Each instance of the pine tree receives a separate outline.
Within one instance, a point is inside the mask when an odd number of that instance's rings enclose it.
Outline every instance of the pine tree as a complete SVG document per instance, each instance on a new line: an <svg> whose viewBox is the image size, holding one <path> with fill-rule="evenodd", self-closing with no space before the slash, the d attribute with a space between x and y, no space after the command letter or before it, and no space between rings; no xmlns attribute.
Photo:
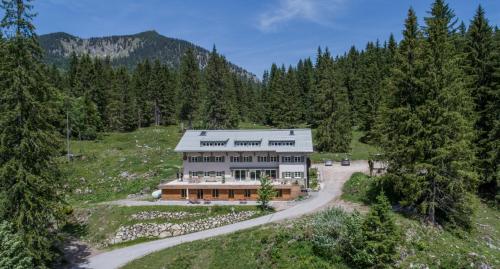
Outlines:
<svg viewBox="0 0 500 269"><path fill-rule="evenodd" d="M7 34L0 68L0 134L0 218L13 224L13 232L20 235L28 257L32 258L36 267L45 267L54 257L51 248L55 239L54 235L60 222L62 201L61 182L55 159L59 154L59 144L54 127L50 125L51 117L51 110L47 105L52 96L41 65L42 54L31 22L33 17L31 1L6 1L1 6L5 12L1 24L3 32Z"/></svg>
<svg viewBox="0 0 500 269"><path fill-rule="evenodd" d="M181 121L188 121L188 128L193 128L193 121L200 104L200 92L201 88L200 73L199 66L194 53L193 49L189 48L184 55L181 60L180 75L180 81L179 98L180 108L179 117Z"/></svg>
<svg viewBox="0 0 500 269"><path fill-rule="evenodd" d="M9 223L5 222L0 222L0 252L1 256L0 261L0 268L26 269L30 269L34 267L34 265L31 258L26 250L23 245L22 237L14 232Z"/></svg>
<svg viewBox="0 0 500 269"><path fill-rule="evenodd" d="M471 101L462 79L463 75L460 68L460 60L456 56L451 35L453 23L453 13L443 1L437 0L432 6L431 17L426 18L425 36L421 42L415 14L411 9L405 24L404 38L400 46L397 65L392 76L392 97L388 104L384 119L384 132L383 147L389 162L388 176L394 184L397 193L401 196L399 200L402 205L416 208L432 223L445 223L470 229L471 211L468 192L473 188L476 177L471 169L473 160L471 117Z"/></svg>
<svg viewBox="0 0 500 269"><path fill-rule="evenodd" d="M300 60L297 66L297 77L299 85L299 91L301 111L303 111L302 118L301 120L311 125L313 121L314 110L313 112L314 96L314 68L311 60L312 59L308 58L304 60Z"/></svg>
<svg viewBox="0 0 500 269"><path fill-rule="evenodd" d="M466 35L465 48L466 57L465 62L467 75L470 79L469 84L475 105L476 120L475 125L476 134L475 143L477 150L477 161L478 171L481 180L480 191L481 193L491 197L496 195L498 191L498 161L495 157L498 146L494 146L499 137L491 136L492 132L495 127L495 120L498 121L499 117L498 105L499 99L498 88L495 90L494 79L495 65L499 65L494 58L494 52L495 48L493 31L485 17L485 13L483 8L479 6L473 19ZM495 105L497 108L495 112Z"/></svg>
<svg viewBox="0 0 500 269"><path fill-rule="evenodd" d="M152 75L150 79L150 84L151 96L153 104L154 125L163 125L175 123L175 115L176 111L175 100L176 84L174 79L167 66L163 65L157 60L154 64L152 71Z"/></svg>
<svg viewBox="0 0 500 269"><path fill-rule="evenodd" d="M343 84L340 72L335 69L333 59L332 60L327 49L325 53L322 57L321 63L317 69L317 76L319 80L316 89L316 102L318 103L317 118L318 126L315 138L318 150L330 152L349 152L351 139L352 135L351 130L350 109L347 91Z"/></svg>
<svg viewBox="0 0 500 269"><path fill-rule="evenodd" d="M207 89L206 94L207 94L204 109L205 113L204 114L206 128L213 129L226 129L235 128L238 124L238 113L235 106L235 100L234 89L230 77L228 65L224 57L219 55L214 47L210 55L205 71L205 81Z"/></svg>
<svg viewBox="0 0 500 269"><path fill-rule="evenodd" d="M363 252L370 258L363 261L361 265L364 267L379 268L391 268L391 265L396 261L398 256L397 247L400 235L394 219L390 205L386 196L385 196L383 192L377 197L377 202L373 205L371 207L369 212L365 218L362 225L362 230L364 241Z"/></svg>
<svg viewBox="0 0 500 269"><path fill-rule="evenodd" d="M133 78L133 85L137 102L136 105L137 117L138 121L137 124L139 128L148 126L154 122L154 101L153 103L151 84L150 84L152 73L152 68L150 63L148 59L143 62L138 64L134 71Z"/></svg>

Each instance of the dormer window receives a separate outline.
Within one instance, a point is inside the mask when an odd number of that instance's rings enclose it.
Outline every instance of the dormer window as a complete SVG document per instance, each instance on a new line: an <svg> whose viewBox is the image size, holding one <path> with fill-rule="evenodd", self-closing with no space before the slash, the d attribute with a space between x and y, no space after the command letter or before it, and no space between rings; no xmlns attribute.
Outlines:
<svg viewBox="0 0 500 269"><path fill-rule="evenodd" d="M295 141L293 140L280 141L276 140L277 141L269 141L269 146L293 146L295 145Z"/></svg>
<svg viewBox="0 0 500 269"><path fill-rule="evenodd" d="M261 145L261 141L251 141L242 140L238 141L235 141L234 144L236 146L243 146L243 147L247 146L254 147L259 146Z"/></svg>
<svg viewBox="0 0 500 269"><path fill-rule="evenodd" d="M200 144L203 147L215 147L226 146L227 142L228 141L201 141Z"/></svg>

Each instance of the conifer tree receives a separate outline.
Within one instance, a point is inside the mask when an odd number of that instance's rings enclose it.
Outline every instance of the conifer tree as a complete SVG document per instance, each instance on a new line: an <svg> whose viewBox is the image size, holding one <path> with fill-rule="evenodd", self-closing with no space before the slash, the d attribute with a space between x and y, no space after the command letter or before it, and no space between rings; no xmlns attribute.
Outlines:
<svg viewBox="0 0 500 269"><path fill-rule="evenodd" d="M181 60L180 75L180 81L179 98L180 108L179 117L181 121L188 121L188 128L193 128L193 121L200 104L200 94L201 88L200 73L199 66L194 53L193 49L189 48L184 55Z"/></svg>
<svg viewBox="0 0 500 269"><path fill-rule="evenodd" d="M362 265L363 267L380 268L391 268L391 266L397 259L397 247L400 236L398 229L396 225L388 199L383 192L377 196L377 202L371 206L370 210L363 222L362 227L362 231L364 240L363 251L370 258L365 260Z"/></svg>
<svg viewBox="0 0 500 269"><path fill-rule="evenodd" d="M408 15L404 36L399 53L397 66L392 77L392 98L385 113L383 147L389 162L388 176L394 183L397 193L401 196L399 200L402 205L416 208L432 223L445 223L467 229L471 227L471 211L468 192L473 188L476 177L471 169L474 156L471 143L472 134L471 121L471 101L462 79L463 75L456 55L451 35L453 24L453 13L443 1L437 0L433 5L429 17L425 19L426 23L424 39L420 42L416 17L411 9Z"/></svg>
<svg viewBox="0 0 500 269"><path fill-rule="evenodd" d="M498 62L499 58L495 59L495 47L493 30L486 19L484 9L479 6L467 32L465 44L466 62L466 72L469 78L469 85L475 104L474 108L476 115L475 129L476 133L475 144L477 151L477 161L478 171L481 181L479 192L493 198L498 192L498 187L497 183L499 179L498 172L498 160L497 155L498 149L498 139L494 133L495 123L500 117L498 108L500 100L499 92L497 86L495 86L495 66L499 66Z"/></svg>
<svg viewBox="0 0 500 269"><path fill-rule="evenodd" d="M154 125L163 125L175 123L175 119L176 107L175 102L176 82L167 66L163 65L157 60L154 64L150 81L151 96L153 104Z"/></svg>
<svg viewBox="0 0 500 269"><path fill-rule="evenodd" d="M300 60L297 66L297 77L299 85L299 89L300 103L302 114L302 121L310 124L313 122L313 118L314 113L313 109L314 99L314 68L311 60L312 59L308 58L304 60Z"/></svg>
<svg viewBox="0 0 500 269"><path fill-rule="evenodd" d="M335 70L333 61L327 49L317 69L317 73L318 83L316 87L317 116L318 127L315 139L316 141L318 150L330 152L348 152L350 149L351 135L352 137L349 102L347 92L339 71Z"/></svg>
<svg viewBox="0 0 500 269"><path fill-rule="evenodd" d="M5 222L0 222L0 252L1 256L0 261L0 268L26 269L30 269L34 267L34 265L31 258L26 250L23 245L22 237L14 232L9 223Z"/></svg>
<svg viewBox="0 0 500 269"><path fill-rule="evenodd" d="M234 102L234 89L232 86L232 81L230 77L228 65L224 57L218 54L214 46L209 58L205 71L206 92L205 111L204 115L206 127L210 129L226 129L235 128L238 124L238 114Z"/></svg>
<svg viewBox="0 0 500 269"><path fill-rule="evenodd" d="M22 237L23 247L34 263L34 267L45 268L54 257L51 248L55 239L54 233L60 225L62 201L61 182L55 159L59 154L59 145L55 128L50 125L51 111L47 104L52 97L41 64L42 55L32 23L33 16L31 1L14 0L10 1L2 1L1 7L4 11L4 17L1 22L2 29L6 36L0 71L0 153L0 219L13 223L12 231Z"/></svg>

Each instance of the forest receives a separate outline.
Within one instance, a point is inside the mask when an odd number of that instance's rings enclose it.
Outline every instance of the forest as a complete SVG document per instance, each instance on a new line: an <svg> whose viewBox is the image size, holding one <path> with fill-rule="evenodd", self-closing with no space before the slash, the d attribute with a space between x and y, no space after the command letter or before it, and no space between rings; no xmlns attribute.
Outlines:
<svg viewBox="0 0 500 269"><path fill-rule="evenodd" d="M498 27L489 23L484 9L480 5L468 26L456 18L451 7L442 0L436 0L421 26L413 9L409 9L404 23L402 40L397 41L391 34L386 41L368 42L364 48L353 47L347 52L332 52L327 48L318 48L315 57L300 60L296 65L288 66L273 63L259 82L241 76L231 71L227 59L213 48L205 67L201 68L192 50L185 51L179 68L173 68L154 59L146 59L131 70L125 67L112 67L110 60L73 54L66 70L43 64L42 54L32 22L33 16L31 1L6 1L1 2L5 15L1 23L2 35L0 42L0 221L0 250L13 254L8 259L0 258L0 267L18 264L19 268L48 267L57 257L55 246L58 231L70 209L62 199L64 180L58 168L60 157L66 155L64 139L95 140L104 132L128 132L148 126L179 124L183 129L195 128L218 129L237 128L240 122L253 122L277 128L309 127L315 129L316 150L322 152L348 152L353 129L365 131L362 141L380 146L383 158L389 163L387 174L377 183L393 204L431 224L467 231L472 229L471 217L475 209L471 200L478 196L497 206L500 199L498 188L500 177L500 33Z"/></svg>

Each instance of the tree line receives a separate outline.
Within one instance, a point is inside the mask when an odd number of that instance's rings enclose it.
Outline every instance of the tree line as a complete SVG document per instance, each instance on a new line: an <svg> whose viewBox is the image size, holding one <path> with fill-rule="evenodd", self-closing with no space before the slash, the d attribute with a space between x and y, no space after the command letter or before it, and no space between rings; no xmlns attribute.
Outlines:
<svg viewBox="0 0 500 269"><path fill-rule="evenodd" d="M254 122L259 112L254 109L260 89L255 81L241 76L231 71L228 61L223 56L218 54L215 47L209 56L207 64L203 69L200 67L193 50L188 48L181 60L181 67L177 70L157 61L146 60L140 63L130 72L124 67L112 68L109 58L105 59L92 58L88 55L79 56L72 54L67 72L62 71L53 66L47 68L47 72L55 88L59 90L55 105L59 115L58 126L61 133L66 133L69 127L72 137L84 140L91 140L96 138L99 132L110 131L132 131L138 128L156 125L168 125L180 122L185 123L187 128L236 128L241 120Z"/></svg>

